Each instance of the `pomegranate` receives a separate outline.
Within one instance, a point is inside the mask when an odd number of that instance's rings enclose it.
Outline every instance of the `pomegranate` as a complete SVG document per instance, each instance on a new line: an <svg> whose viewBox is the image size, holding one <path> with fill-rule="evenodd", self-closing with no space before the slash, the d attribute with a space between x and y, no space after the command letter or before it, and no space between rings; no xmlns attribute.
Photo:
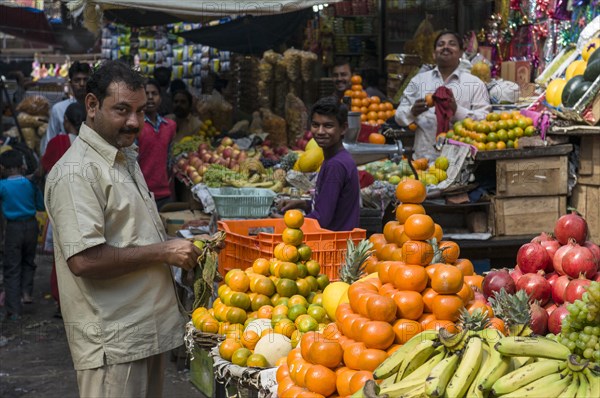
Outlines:
<svg viewBox="0 0 600 398"><path fill-rule="evenodd" d="M555 303L561 305L564 301L564 297L565 289L572 279L566 275L562 275L556 279L552 288L552 299Z"/></svg>
<svg viewBox="0 0 600 398"><path fill-rule="evenodd" d="M556 252L553 259L553 266L556 272L561 275L564 275L565 273L562 267L562 263L564 255L573 248L572 247L571 245L567 244L568 245L561 246Z"/></svg>
<svg viewBox="0 0 600 398"><path fill-rule="evenodd" d="M549 317L548 322L548 328L551 333L555 334L559 334L561 330L562 326L562 321L568 314L568 310L564 304L555 309Z"/></svg>
<svg viewBox="0 0 600 398"><path fill-rule="evenodd" d="M520 268L523 273L534 273L540 270L546 270L551 262L551 260L545 248L539 243L528 243L521 246L517 254L517 262Z"/></svg>
<svg viewBox="0 0 600 398"><path fill-rule="evenodd" d="M586 241L582 246L583 246L589 249L592 253L596 261L596 263L600 265L600 247L594 243L590 241Z"/></svg>
<svg viewBox="0 0 600 398"><path fill-rule="evenodd" d="M569 240L571 238L575 239L577 243L582 244L586 241L588 228L585 219L576 213L569 213L559 218L554 227L554 237L564 246Z"/></svg>
<svg viewBox="0 0 600 398"><path fill-rule="evenodd" d="M552 273L547 273L544 275L545 279L549 282L552 287L553 287L556 280L559 276L556 272L550 272Z"/></svg>
<svg viewBox="0 0 600 398"><path fill-rule="evenodd" d="M555 240L553 236L552 235L545 232L542 232L541 234L535 237L530 241L532 242L539 243L547 241Z"/></svg>
<svg viewBox="0 0 600 398"><path fill-rule="evenodd" d="M543 306L549 301L551 294L552 289L550 285L542 275L538 274L530 273L526 273L519 279L516 285L517 290L524 290L529 295L532 302L537 300L539 304Z"/></svg>
<svg viewBox="0 0 600 398"><path fill-rule="evenodd" d="M509 273L515 284L518 280L523 274L518 265L516 265L513 270L512 269Z"/></svg>
<svg viewBox="0 0 600 398"><path fill-rule="evenodd" d="M568 303L572 303L577 300L581 299L582 296L591 282L590 280L582 278L577 278L579 279L574 279L569 282L564 291L564 301Z"/></svg>
<svg viewBox="0 0 600 398"><path fill-rule="evenodd" d="M578 244L570 243L572 245L572 249L565 254L562 260L562 268L565 273L573 278L577 278L581 273L587 278L592 278L598 270L598 265L591 251L587 248Z"/></svg>
<svg viewBox="0 0 600 398"><path fill-rule="evenodd" d="M488 273L485 277L483 281L482 286L483 293L486 299L490 297L495 295L495 292L499 291L503 288L510 294L514 294L516 290L515 284L513 280L506 269L500 270L493 270Z"/></svg>
<svg viewBox="0 0 600 398"><path fill-rule="evenodd" d="M544 307L548 315L550 316L555 309L557 308L557 304L550 302L544 306Z"/></svg>
<svg viewBox="0 0 600 398"><path fill-rule="evenodd" d="M597 273L593 279L594 281L599 282L600 282L600 272L597 272Z"/></svg>
<svg viewBox="0 0 600 398"><path fill-rule="evenodd" d="M551 269L546 272L550 272L553 270L552 267L552 261L556 252L561 246L559 242L555 240L548 240L546 241L540 242L541 246L546 250L548 254L550 259L549 266Z"/></svg>
<svg viewBox="0 0 600 398"><path fill-rule="evenodd" d="M548 321L549 316L545 309L536 303L533 303L530 308L530 312L531 318L530 327L534 333L540 335L544 335L547 333Z"/></svg>

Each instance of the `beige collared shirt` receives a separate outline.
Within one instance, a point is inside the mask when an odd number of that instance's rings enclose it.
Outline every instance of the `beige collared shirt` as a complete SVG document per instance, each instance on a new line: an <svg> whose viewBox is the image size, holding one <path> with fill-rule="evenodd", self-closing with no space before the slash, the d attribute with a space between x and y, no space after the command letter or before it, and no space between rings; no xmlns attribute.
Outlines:
<svg viewBox="0 0 600 398"><path fill-rule="evenodd" d="M106 365L129 362L167 351L181 345L185 321L179 309L172 275L168 264L157 263L140 270L116 278L100 280L74 276L65 261L74 255L94 246L105 244L117 247L136 247L164 241L166 237L154 200L145 182L136 159L137 153L134 146L120 150L111 145L93 130L84 124L77 139L49 173L46 186L45 201L53 227L56 264L62 311L70 348L76 370L92 369Z"/></svg>

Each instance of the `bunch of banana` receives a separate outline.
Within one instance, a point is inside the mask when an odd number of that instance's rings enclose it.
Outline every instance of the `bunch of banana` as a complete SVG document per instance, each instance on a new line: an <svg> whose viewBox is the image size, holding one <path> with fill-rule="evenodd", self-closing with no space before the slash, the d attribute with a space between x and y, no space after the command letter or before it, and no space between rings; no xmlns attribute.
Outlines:
<svg viewBox="0 0 600 398"><path fill-rule="evenodd" d="M438 331L426 331L416 336L395 352L374 371L374 379L384 379L379 386L378 396L399 397L462 397L467 396L482 397L487 396L493 384L502 376L510 371L511 360L494 350L494 345L504 336L496 329L486 329L479 331L466 330L453 334L444 329Z"/></svg>
<svg viewBox="0 0 600 398"><path fill-rule="evenodd" d="M507 337L502 339L495 345L495 349L503 356L508 357L537 358L537 361L532 361L528 364L502 376L493 383L491 392L494 396L511 397L541 397L545 398L560 397L584 397L588 398L600 396L600 368L597 364L573 355L567 347L554 340L543 337Z"/></svg>

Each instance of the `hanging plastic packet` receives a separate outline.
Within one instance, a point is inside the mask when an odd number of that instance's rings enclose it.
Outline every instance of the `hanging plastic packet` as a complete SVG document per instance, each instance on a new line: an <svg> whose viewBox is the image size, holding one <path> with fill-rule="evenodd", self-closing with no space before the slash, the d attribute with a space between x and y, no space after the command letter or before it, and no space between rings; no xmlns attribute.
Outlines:
<svg viewBox="0 0 600 398"><path fill-rule="evenodd" d="M173 60L174 64L179 64L183 62L183 48L181 47L174 47L173 50Z"/></svg>
<svg viewBox="0 0 600 398"><path fill-rule="evenodd" d="M190 61L184 61L183 64L183 76L188 78L193 76L193 63Z"/></svg>
<svg viewBox="0 0 600 398"><path fill-rule="evenodd" d="M172 68L172 79L182 79L183 77L183 66L181 65L173 65Z"/></svg>

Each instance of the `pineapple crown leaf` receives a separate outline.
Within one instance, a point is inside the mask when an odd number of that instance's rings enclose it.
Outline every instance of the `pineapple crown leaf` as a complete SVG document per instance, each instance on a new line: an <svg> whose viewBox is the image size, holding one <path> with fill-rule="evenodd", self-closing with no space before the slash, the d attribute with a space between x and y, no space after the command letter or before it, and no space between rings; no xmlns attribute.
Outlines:
<svg viewBox="0 0 600 398"><path fill-rule="evenodd" d="M520 290L513 294L508 294L503 287L501 290L496 292L493 297L488 299L496 316L505 321L509 326L514 325L529 325L531 320L530 309L530 296L524 290Z"/></svg>
<svg viewBox="0 0 600 398"><path fill-rule="evenodd" d="M477 308L470 314L464 307L460 313L459 319L458 323L461 325L463 330L477 331L485 329L490 325L490 320L487 311L483 311L481 308Z"/></svg>
<svg viewBox="0 0 600 398"><path fill-rule="evenodd" d="M347 242L347 249L345 255L345 260L340 269L339 274L341 280L347 283L351 283L359 279L365 271L365 262L372 253L371 249L373 244L367 240L362 240L356 246L352 240L348 239Z"/></svg>

